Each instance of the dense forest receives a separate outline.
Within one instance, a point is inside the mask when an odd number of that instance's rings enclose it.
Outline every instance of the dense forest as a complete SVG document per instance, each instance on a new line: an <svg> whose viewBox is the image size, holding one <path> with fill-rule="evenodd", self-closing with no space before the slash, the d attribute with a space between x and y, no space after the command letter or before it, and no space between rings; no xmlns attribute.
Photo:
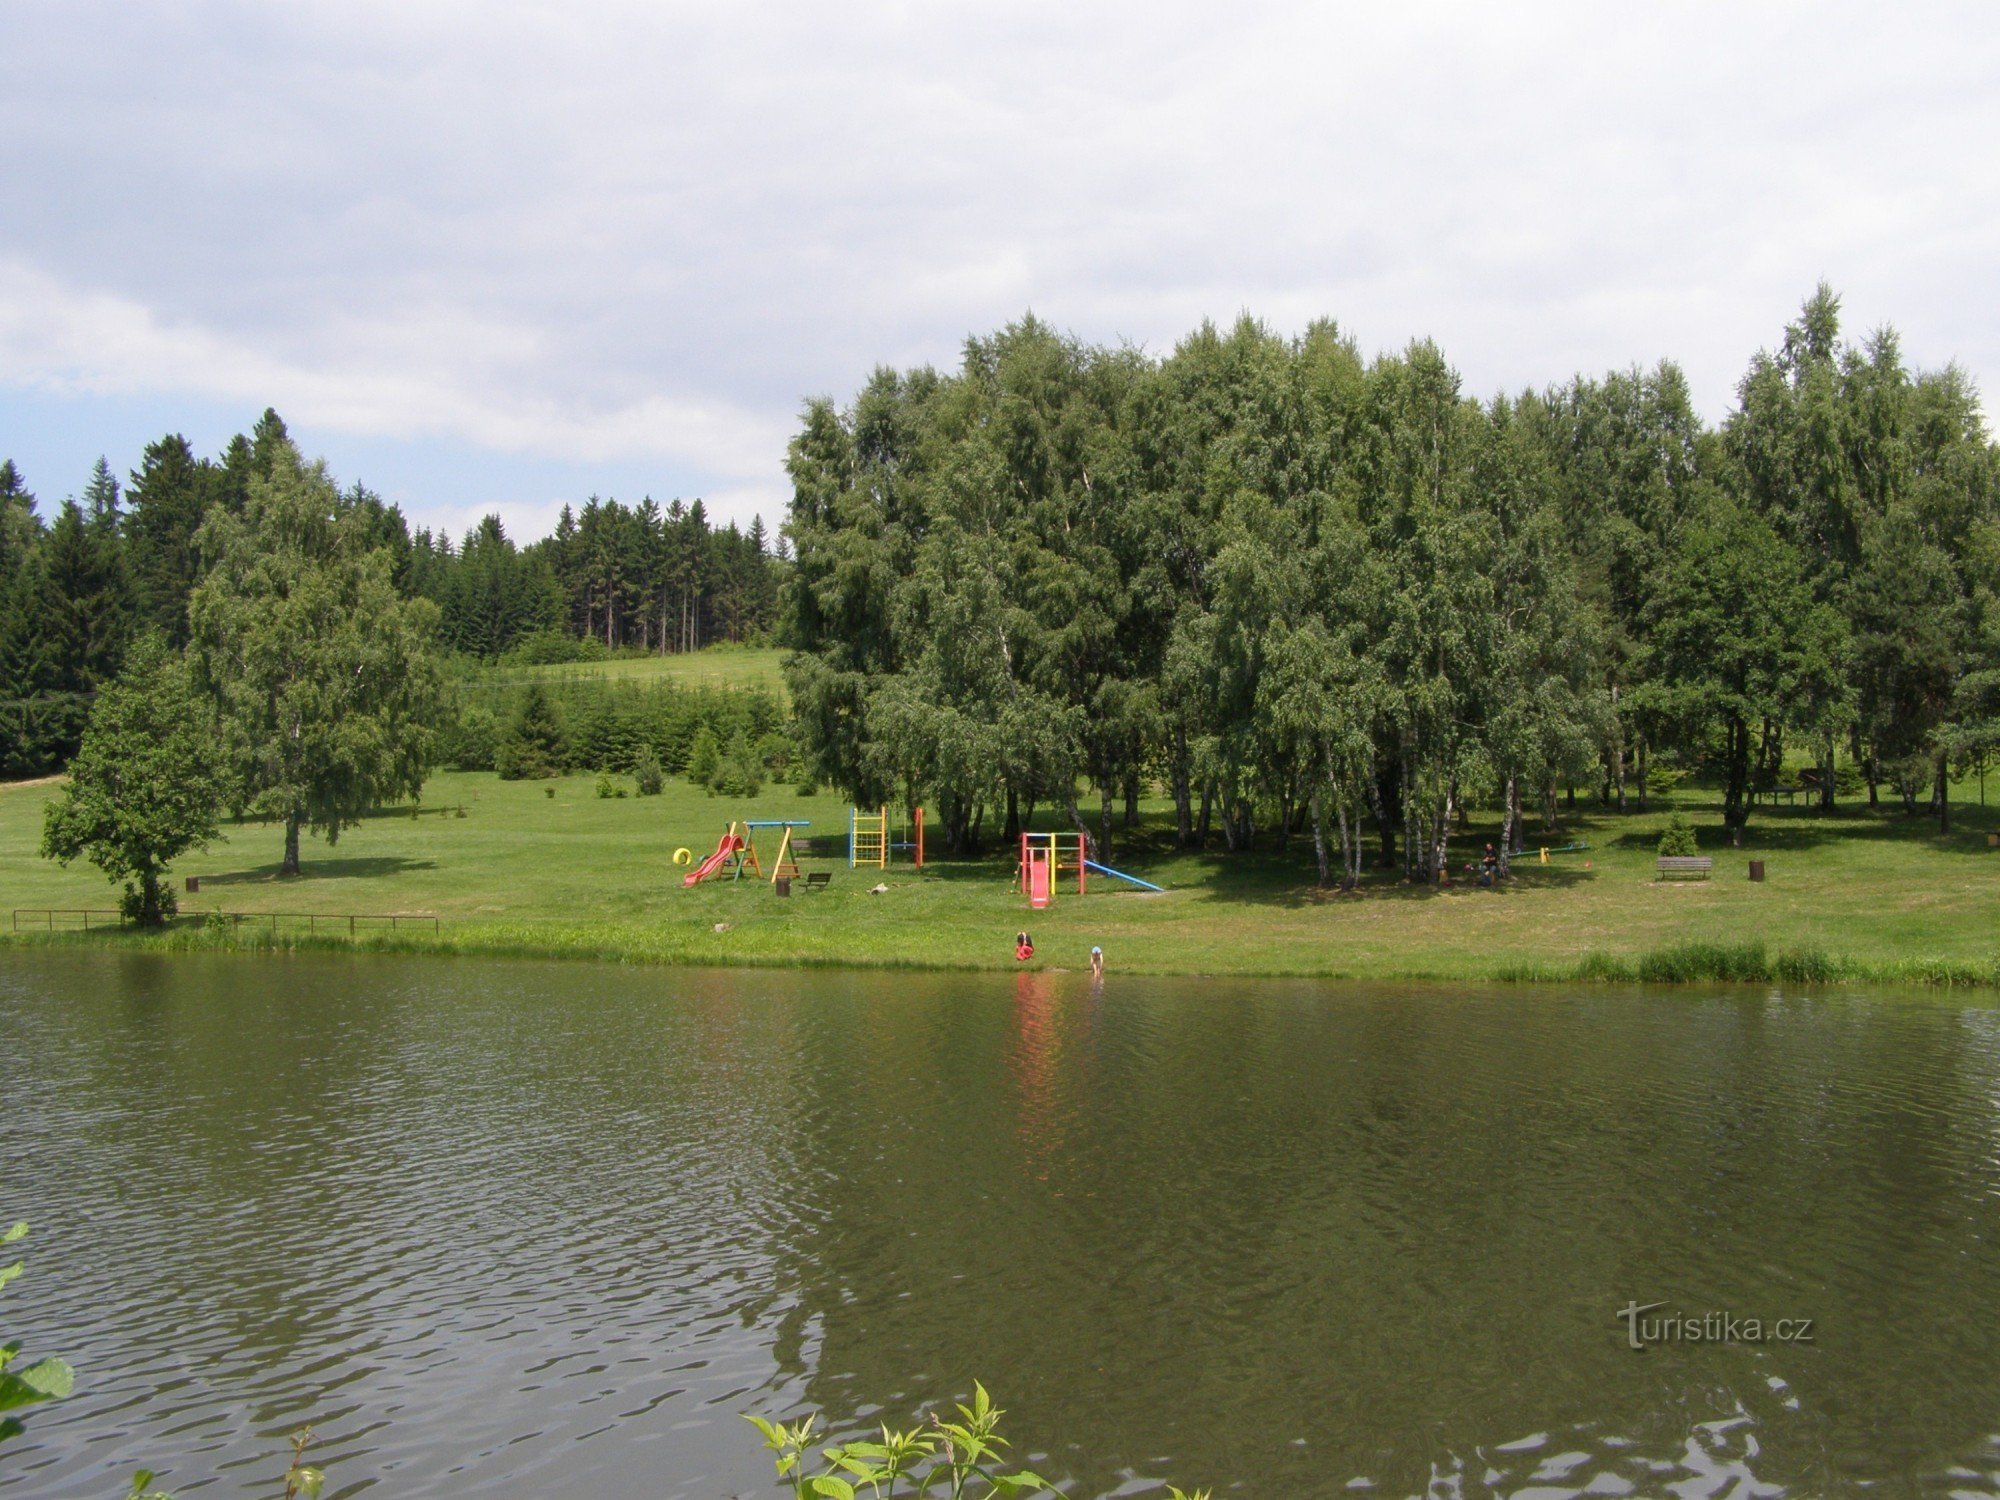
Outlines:
<svg viewBox="0 0 2000 1500"><path fill-rule="evenodd" d="M285 424L268 410L248 435L239 435L217 459L198 458L185 438L171 434L150 445L124 486L102 458L80 497L65 500L46 518L12 460L0 460L0 776L37 775L58 768L75 752L97 691L114 678L134 641L153 633L176 651L189 643L189 599L216 559L204 556L199 538L210 513L242 514L253 481L270 479L275 465L294 459ZM519 547L492 515L457 542L444 533L411 529L401 511L356 483L338 497L363 547L386 552L393 585L403 596L435 603L441 645L474 658L558 661L610 650L687 651L717 642L762 639L775 624L786 565L782 546L771 551L760 519L748 532L711 526L701 502L629 505L592 498L577 513L565 506L553 536Z"/></svg>
<svg viewBox="0 0 2000 1500"><path fill-rule="evenodd" d="M1312 837L1323 883L1355 880L1367 855L1432 879L1468 806L1496 808L1510 843L1530 813L1553 825L1579 786L1622 808L1687 774L1714 778L1730 837L1739 839L1758 790L1796 779L1821 801L1888 794L1948 825L1950 772L1985 757L2000 733L2000 467L1970 382L1958 369L1912 370L1893 331L1843 338L1837 297L1821 286L1776 345L1751 360L1725 422L1705 424L1671 363L1478 402L1430 342L1369 360L1330 322L1287 340L1254 321L1196 330L1167 357L1081 344L1031 318L968 344L957 372L879 370L848 407L813 402L789 451L795 568L785 622L797 727L814 774L860 801L924 802L947 843L966 849L1052 807L1105 850L1151 786L1170 794L1182 847Z"/></svg>

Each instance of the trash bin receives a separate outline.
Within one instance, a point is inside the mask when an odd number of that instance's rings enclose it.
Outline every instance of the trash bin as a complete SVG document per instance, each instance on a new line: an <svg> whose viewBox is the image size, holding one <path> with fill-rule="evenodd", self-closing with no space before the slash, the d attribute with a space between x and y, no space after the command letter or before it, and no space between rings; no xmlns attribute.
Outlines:
<svg viewBox="0 0 2000 1500"><path fill-rule="evenodd" d="M790 897L791 877L779 876L773 882L776 895L780 897Z"/></svg>
<svg viewBox="0 0 2000 1500"><path fill-rule="evenodd" d="M1765 878L1765 862L1761 860L1751 860L1749 864L1749 879L1753 882L1763 882Z"/></svg>
<svg viewBox="0 0 2000 1500"><path fill-rule="evenodd" d="M188 876L185 880L185 888L188 893L197 893L200 888L200 877L196 876Z"/></svg>

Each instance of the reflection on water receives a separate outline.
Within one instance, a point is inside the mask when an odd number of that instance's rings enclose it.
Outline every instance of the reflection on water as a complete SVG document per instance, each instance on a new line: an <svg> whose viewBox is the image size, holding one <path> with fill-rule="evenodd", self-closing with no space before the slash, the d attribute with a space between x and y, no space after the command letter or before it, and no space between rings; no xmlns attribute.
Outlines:
<svg viewBox="0 0 2000 1500"><path fill-rule="evenodd" d="M1985 999L1437 989L1088 978L726 973L388 961L133 958L104 954L12 954L0 976L0 1217L34 1221L29 1271L3 1302L6 1332L79 1365L81 1388L0 1453L0 1495L112 1495L142 1462L180 1494L268 1493L286 1430L311 1420L339 1493L723 1497L774 1492L743 1411L822 1410L844 1431L989 1384L1027 1463L1073 1479L1072 1495L1156 1493L1165 1478L1249 1497L1362 1493L1438 1496L2000 1494L2000 1023ZM1813 1341L1627 1346L1617 1310L1636 1302L1682 1314L1814 1318Z"/></svg>

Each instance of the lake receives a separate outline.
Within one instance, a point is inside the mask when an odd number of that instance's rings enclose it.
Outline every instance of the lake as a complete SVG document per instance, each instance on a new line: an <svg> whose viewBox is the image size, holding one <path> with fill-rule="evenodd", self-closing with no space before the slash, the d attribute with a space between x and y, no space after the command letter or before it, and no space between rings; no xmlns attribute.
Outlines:
<svg viewBox="0 0 2000 1500"><path fill-rule="evenodd" d="M1429 987L1158 979L678 970L462 961L12 951L0 972L0 1221L31 1220L27 1274L0 1294L0 1332L77 1366L77 1395L30 1411L26 1436L0 1447L0 1496L114 1496L142 1463L178 1495L277 1494L285 1432L311 1422L331 1495L776 1496L748 1413L822 1412L843 1433L988 1385L1020 1457L1084 1497L1209 1483L1222 1495L1646 1496L2000 1493L2000 1008L1986 995Z"/></svg>

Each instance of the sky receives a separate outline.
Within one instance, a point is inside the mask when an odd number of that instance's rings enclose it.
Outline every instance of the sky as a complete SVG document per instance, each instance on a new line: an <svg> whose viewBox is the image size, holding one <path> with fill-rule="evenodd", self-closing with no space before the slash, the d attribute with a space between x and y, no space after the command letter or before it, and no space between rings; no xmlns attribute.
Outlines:
<svg viewBox="0 0 2000 1500"><path fill-rule="evenodd" d="M1432 337L1480 397L1673 357L1709 418L1725 416L1742 372L1823 278L1841 294L1849 333L1893 323L1917 367L1959 363L1986 392L2000 379L2000 10L1988 5L1230 4L676 4L655 0L213 3L196 0L0 0L0 442L45 506L82 489L100 453L123 475L169 430L211 454L274 405L307 454L453 533L494 511L525 541L587 495L703 499L721 519L782 521L785 447L806 398L849 399L875 366L955 365L964 339L1032 312L1081 338L1166 353L1199 322L1253 314L1285 333L1331 315L1370 352Z"/></svg>

